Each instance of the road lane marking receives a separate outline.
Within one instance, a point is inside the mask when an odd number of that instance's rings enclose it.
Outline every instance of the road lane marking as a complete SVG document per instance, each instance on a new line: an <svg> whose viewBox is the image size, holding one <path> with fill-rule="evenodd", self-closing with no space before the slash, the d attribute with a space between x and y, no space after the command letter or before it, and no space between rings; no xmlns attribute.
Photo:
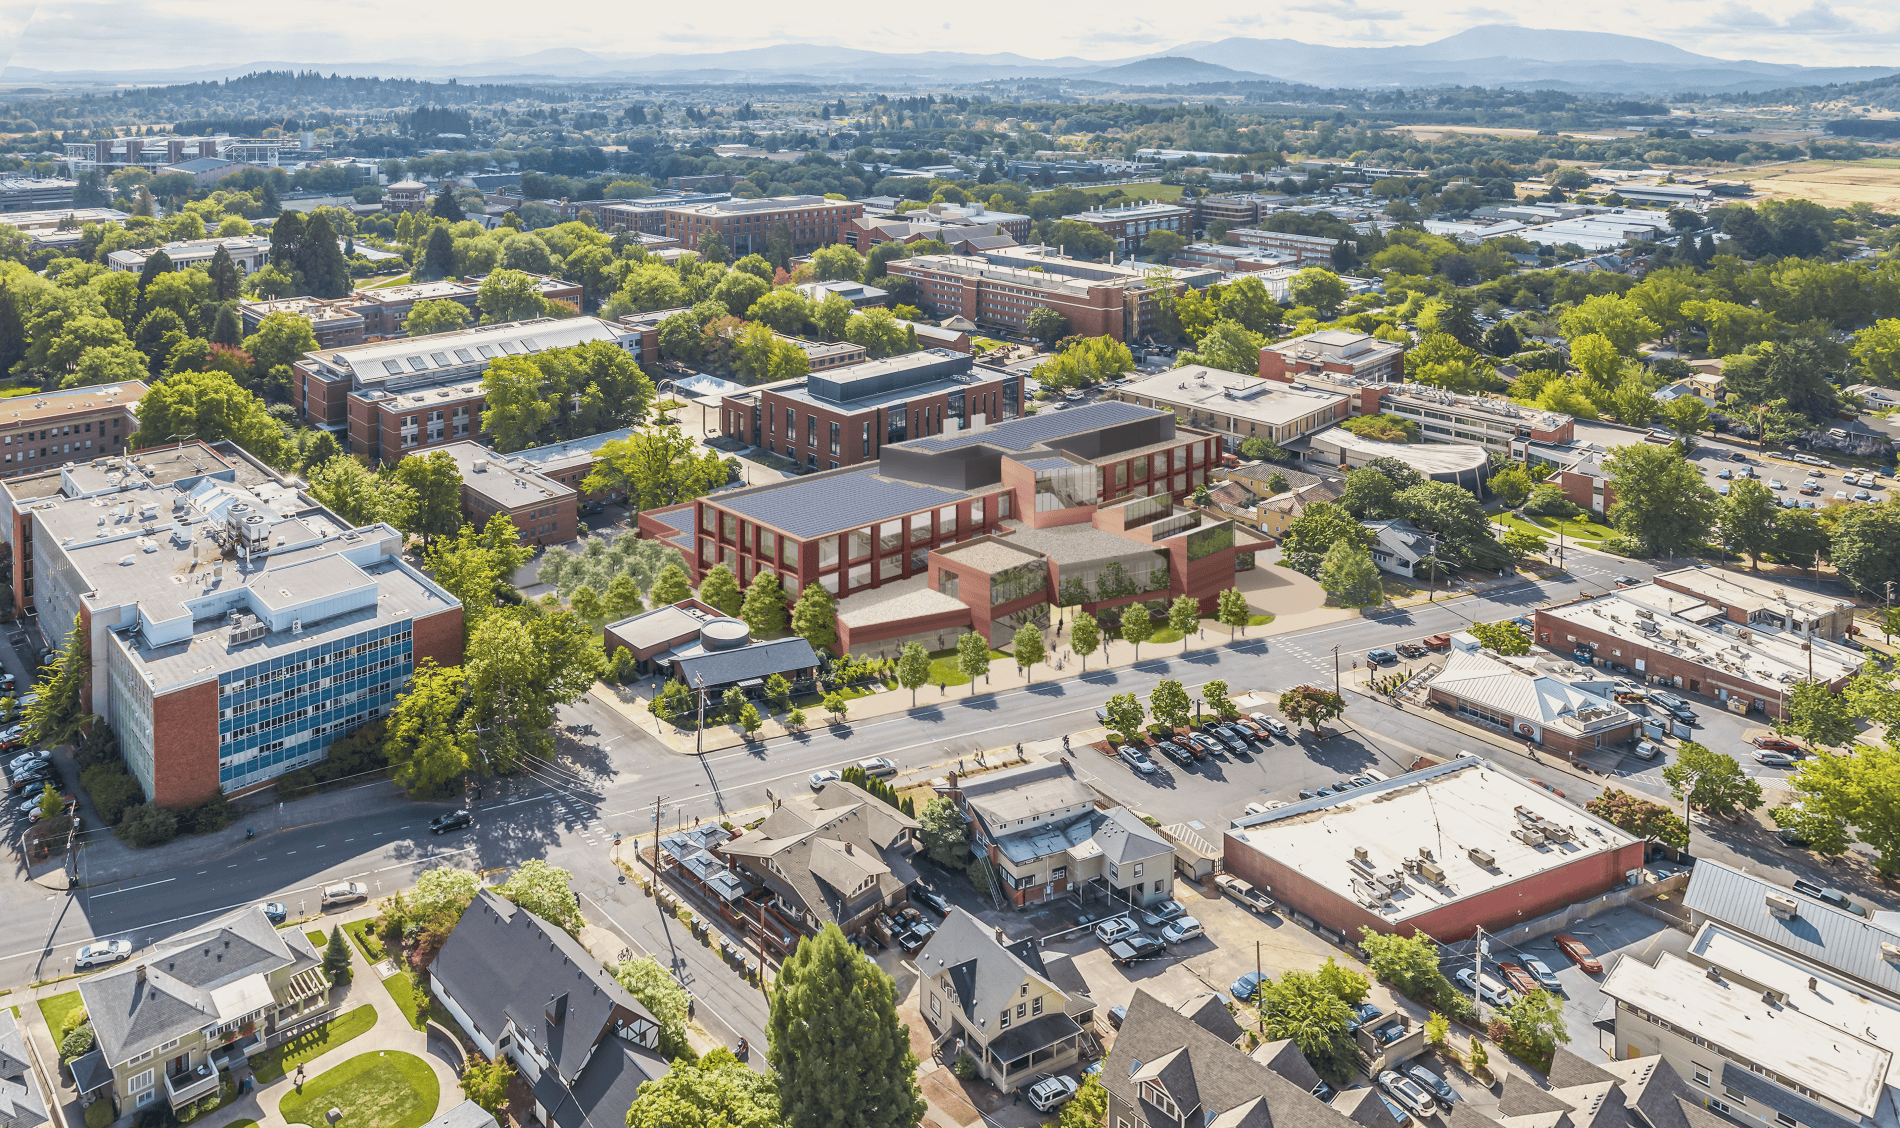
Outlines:
<svg viewBox="0 0 1900 1128"><path fill-rule="evenodd" d="M119 893L134 891L168 883L176 880L176 878L167 878L137 886L116 889L89 895L93 899L100 897L115 895Z"/></svg>

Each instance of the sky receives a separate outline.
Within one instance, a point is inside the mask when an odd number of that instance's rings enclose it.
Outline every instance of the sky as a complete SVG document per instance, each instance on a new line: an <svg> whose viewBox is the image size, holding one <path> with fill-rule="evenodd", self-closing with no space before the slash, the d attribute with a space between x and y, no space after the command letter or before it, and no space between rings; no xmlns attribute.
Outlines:
<svg viewBox="0 0 1900 1128"><path fill-rule="evenodd" d="M1706 55L1819 65L1900 65L1900 4L1845 0L1581 0L1509 10L1461 0L1295 0L1207 0L1180 7L1151 0L1092 0L1085 4L988 0L906 5L840 0L817 6L772 0L723 0L703 5L568 0L538 19L530 6L486 0L412 0L397 4L350 0L231 3L227 0L0 0L0 64L55 71L134 67L147 69L289 60L322 65L409 59L445 64L516 57L551 48L577 48L608 54L699 53L790 43L840 45L886 51L1013 51L1036 59L1071 55L1102 61L1152 53L1184 43L1238 36L1291 39L1342 46L1426 43L1477 25L1499 23L1642 36ZM828 15L835 34L817 25Z"/></svg>

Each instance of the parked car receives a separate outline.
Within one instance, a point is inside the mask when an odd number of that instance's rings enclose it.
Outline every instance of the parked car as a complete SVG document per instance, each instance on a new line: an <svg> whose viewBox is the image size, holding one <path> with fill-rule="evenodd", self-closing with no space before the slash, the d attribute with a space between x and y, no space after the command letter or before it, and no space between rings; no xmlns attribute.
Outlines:
<svg viewBox="0 0 1900 1128"><path fill-rule="evenodd" d="M1400 656L1406 659L1417 659L1425 656L1428 652L1424 647L1415 643L1399 644L1395 649Z"/></svg>
<svg viewBox="0 0 1900 1128"><path fill-rule="evenodd" d="M1594 957L1589 948L1580 941L1567 934L1557 934L1552 938L1562 953L1584 972L1591 974L1600 974L1603 970L1601 962Z"/></svg>
<svg viewBox="0 0 1900 1128"><path fill-rule="evenodd" d="M1651 693L1651 700L1685 723L1694 723L1697 717L1687 701L1677 696L1665 692Z"/></svg>
<svg viewBox="0 0 1900 1128"><path fill-rule="evenodd" d="M1540 985L1535 978L1518 963L1510 961L1501 961L1498 965L1499 971L1511 987L1521 994L1528 995L1540 989Z"/></svg>
<svg viewBox="0 0 1900 1128"><path fill-rule="evenodd" d="M1402 1067L1401 1072L1409 1079L1432 1095L1438 1104L1445 1109L1449 1109L1458 1098L1455 1092L1443 1078L1416 1061Z"/></svg>
<svg viewBox="0 0 1900 1128"><path fill-rule="evenodd" d="M1634 586L1641 582L1637 578L1627 575L1620 575L1614 579L1614 585L1620 588Z"/></svg>
<svg viewBox="0 0 1900 1128"><path fill-rule="evenodd" d="M1190 732L1181 737L1180 743L1188 749L1194 759L1205 760L1210 753L1218 749L1218 742L1203 734Z"/></svg>
<svg viewBox="0 0 1900 1128"><path fill-rule="evenodd" d="M1261 713L1253 713L1252 718L1268 730L1272 735L1282 738L1288 737L1289 731L1287 726L1277 718Z"/></svg>
<svg viewBox="0 0 1900 1128"><path fill-rule="evenodd" d="M1854 500L1864 502L1871 501L1871 494L1865 489L1855 491Z"/></svg>
<svg viewBox="0 0 1900 1128"><path fill-rule="evenodd" d="M1422 642L1429 650L1444 650L1450 647L1450 637L1447 632L1426 637Z"/></svg>
<svg viewBox="0 0 1900 1128"><path fill-rule="evenodd" d="M1650 741L1642 740L1637 743L1632 753L1642 759L1649 760L1654 759L1661 755L1663 751L1662 747Z"/></svg>
<svg viewBox="0 0 1900 1128"><path fill-rule="evenodd" d="M1262 743L1270 743L1271 735L1265 726L1251 717L1243 717L1232 723L1252 739Z"/></svg>
<svg viewBox="0 0 1900 1128"><path fill-rule="evenodd" d="M74 969L78 969L104 966L122 961L128 958L133 950L131 944L124 940L108 940L89 944L79 949L74 958Z"/></svg>
<svg viewBox="0 0 1900 1128"><path fill-rule="evenodd" d="M1560 991L1562 987L1561 983L1548 966L1540 960L1535 958L1525 958L1522 965L1538 982L1544 989L1555 992Z"/></svg>
<svg viewBox="0 0 1900 1128"><path fill-rule="evenodd" d="M1381 1087L1414 1115L1422 1119L1435 1114L1437 1110L1436 1102L1416 1083L1392 1070L1386 1070L1379 1073L1378 1080Z"/></svg>
<svg viewBox="0 0 1900 1128"><path fill-rule="evenodd" d="M1355 1032L1367 1023L1374 1021L1385 1012L1377 1005L1368 1001L1363 1001L1351 1007L1354 1017L1348 1024L1348 1032Z"/></svg>
<svg viewBox="0 0 1900 1128"><path fill-rule="evenodd" d="M1373 648L1367 654L1368 663L1387 664L1397 663L1398 655L1387 648Z"/></svg>
<svg viewBox="0 0 1900 1128"><path fill-rule="evenodd" d="M1030 1088L1028 1094L1029 1103L1038 1111L1046 1113L1074 1098L1079 1087L1074 1079L1065 1075L1053 1075L1037 1081Z"/></svg>
<svg viewBox="0 0 1900 1128"><path fill-rule="evenodd" d="M922 904L941 916L947 916L951 910L951 904L947 899L934 890L926 886L919 885L913 887L910 892L910 899L914 902Z"/></svg>
<svg viewBox="0 0 1900 1128"><path fill-rule="evenodd" d="M1330 1104L1339 1091L1329 1082L1321 1080L1310 1090L1311 1094L1324 1103Z"/></svg>
<svg viewBox="0 0 1900 1128"><path fill-rule="evenodd" d="M1125 1021L1127 1013L1127 1007L1123 1005L1115 1005L1108 1011L1108 1021L1111 1028L1119 1030Z"/></svg>
<svg viewBox="0 0 1900 1128"><path fill-rule="evenodd" d="M1094 935L1102 944L1111 944L1136 931L1136 925L1125 916L1108 919L1097 924L1093 928Z"/></svg>
<svg viewBox="0 0 1900 1128"><path fill-rule="evenodd" d="M1732 472L1729 468L1725 467L1717 471L1716 478L1724 480L1731 480L1733 476Z"/></svg>
<svg viewBox="0 0 1900 1128"><path fill-rule="evenodd" d="M1158 746L1159 750L1170 758L1184 765L1192 764L1194 760L1193 753L1172 741L1161 741Z"/></svg>
<svg viewBox="0 0 1900 1128"><path fill-rule="evenodd" d="M335 906L367 900L367 887L359 882L343 882L324 888L321 897L321 907L325 909Z"/></svg>
<svg viewBox="0 0 1900 1128"><path fill-rule="evenodd" d="M1405 1036L1405 1024L1395 1015L1370 1031L1370 1037L1380 1046L1391 1045Z"/></svg>
<svg viewBox="0 0 1900 1128"><path fill-rule="evenodd" d="M1477 995L1485 1002L1492 1005L1501 1005L1509 1000L1509 992L1505 986L1488 976L1480 977L1469 967L1459 969L1453 977L1461 986Z"/></svg>
<svg viewBox="0 0 1900 1128"><path fill-rule="evenodd" d="M1756 761L1764 766L1779 767L1790 767L1797 763L1795 758L1783 752L1763 751L1755 753Z"/></svg>
<svg viewBox="0 0 1900 1128"><path fill-rule="evenodd" d="M1752 738L1751 743L1759 749L1766 751L1784 752L1794 754L1806 753L1804 749L1798 743L1776 735L1763 735Z"/></svg>
<svg viewBox="0 0 1900 1128"><path fill-rule="evenodd" d="M472 825L472 813L466 809L460 809L437 816L429 822L429 828L432 834L440 834L453 830L465 828Z"/></svg>
<svg viewBox="0 0 1900 1128"><path fill-rule="evenodd" d="M1169 899L1157 903L1143 910L1141 914L1146 923L1152 926L1157 926L1163 923L1186 916L1186 908L1176 900Z"/></svg>
<svg viewBox="0 0 1900 1128"><path fill-rule="evenodd" d="M1244 736L1232 726L1228 725L1217 730L1219 738L1228 750L1237 754L1246 754L1249 750L1249 746Z"/></svg>
<svg viewBox="0 0 1900 1128"><path fill-rule="evenodd" d="M1251 815L1264 814L1288 805L1284 801L1250 802L1244 809L1244 815Z"/></svg>
<svg viewBox="0 0 1900 1128"><path fill-rule="evenodd" d="M1204 936L1204 928L1193 916L1184 916L1165 925L1161 930L1161 938L1167 944L1178 944Z"/></svg>
<svg viewBox="0 0 1900 1128"><path fill-rule="evenodd" d="M1131 745L1121 745L1117 751L1119 756L1140 774L1147 775L1154 774L1157 770L1156 766L1143 751Z"/></svg>
<svg viewBox="0 0 1900 1128"><path fill-rule="evenodd" d="M10 774L20 772L31 764L50 762L52 755L51 750L43 749L16 756L8 763L7 770Z"/></svg>
<svg viewBox="0 0 1900 1128"><path fill-rule="evenodd" d="M1265 977L1259 972L1247 972L1240 977L1231 984L1229 990L1232 997L1239 1001L1245 1002L1252 1001L1256 996Z"/></svg>
<svg viewBox="0 0 1900 1128"><path fill-rule="evenodd" d="M815 791L819 790L829 783L841 780L841 772L829 769L815 772L808 778L811 789Z"/></svg>
<svg viewBox="0 0 1900 1128"><path fill-rule="evenodd" d="M63 789L63 779L55 767L48 762L29 766L20 772L9 776L9 794L19 795L31 792L37 795L44 786L51 785L57 790Z"/></svg>
<svg viewBox="0 0 1900 1128"><path fill-rule="evenodd" d="M1163 953L1163 942L1150 934L1136 932L1108 946L1113 961L1120 964L1128 964L1139 960L1152 958Z"/></svg>
<svg viewBox="0 0 1900 1128"><path fill-rule="evenodd" d="M261 906L268 920L274 925L283 925L287 920L287 906L282 902L265 902Z"/></svg>
<svg viewBox="0 0 1900 1128"><path fill-rule="evenodd" d="M920 949L937 930L937 926L930 922L919 919L910 922L894 937L906 953L913 953Z"/></svg>
<svg viewBox="0 0 1900 1128"><path fill-rule="evenodd" d="M898 769L894 761L887 757L875 757L859 761L858 766L869 776L875 778L891 777L897 775Z"/></svg>

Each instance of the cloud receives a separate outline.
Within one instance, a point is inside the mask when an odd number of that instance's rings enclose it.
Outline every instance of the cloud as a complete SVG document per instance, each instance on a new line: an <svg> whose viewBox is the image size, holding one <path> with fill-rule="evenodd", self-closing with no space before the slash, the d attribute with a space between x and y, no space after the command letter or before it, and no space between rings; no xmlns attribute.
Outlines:
<svg viewBox="0 0 1900 1128"><path fill-rule="evenodd" d="M1308 0L1304 3L1286 6L1283 10L1310 12L1340 20L1367 20L1384 21L1403 19L1409 13L1399 10L1366 9L1355 0Z"/></svg>

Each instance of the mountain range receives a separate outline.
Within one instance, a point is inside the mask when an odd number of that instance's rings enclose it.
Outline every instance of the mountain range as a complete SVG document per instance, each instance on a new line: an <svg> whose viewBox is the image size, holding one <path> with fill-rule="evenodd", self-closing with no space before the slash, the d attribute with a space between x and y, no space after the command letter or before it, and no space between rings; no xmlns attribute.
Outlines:
<svg viewBox="0 0 1900 1128"><path fill-rule="evenodd" d="M1710 57L1661 41L1610 33L1533 29L1494 24L1475 27L1428 44L1381 47L1339 47L1282 39L1232 38L1188 43L1157 52L1117 59L1035 58L1009 52L984 54L943 51L896 53L809 44L785 44L724 52L648 54L557 48L520 56L448 63L415 58L349 63L263 61L166 69L56 72L15 65L0 70L0 82L169 83L225 78L264 69L312 69L349 74L439 79L568 81L644 79L660 83L813 82L821 84L955 84L1008 79L1059 79L1126 88L1224 82L1275 81L1333 88L1476 86L1636 95L1681 91L1743 93L1867 80L1900 73L1900 66L1823 67Z"/></svg>

